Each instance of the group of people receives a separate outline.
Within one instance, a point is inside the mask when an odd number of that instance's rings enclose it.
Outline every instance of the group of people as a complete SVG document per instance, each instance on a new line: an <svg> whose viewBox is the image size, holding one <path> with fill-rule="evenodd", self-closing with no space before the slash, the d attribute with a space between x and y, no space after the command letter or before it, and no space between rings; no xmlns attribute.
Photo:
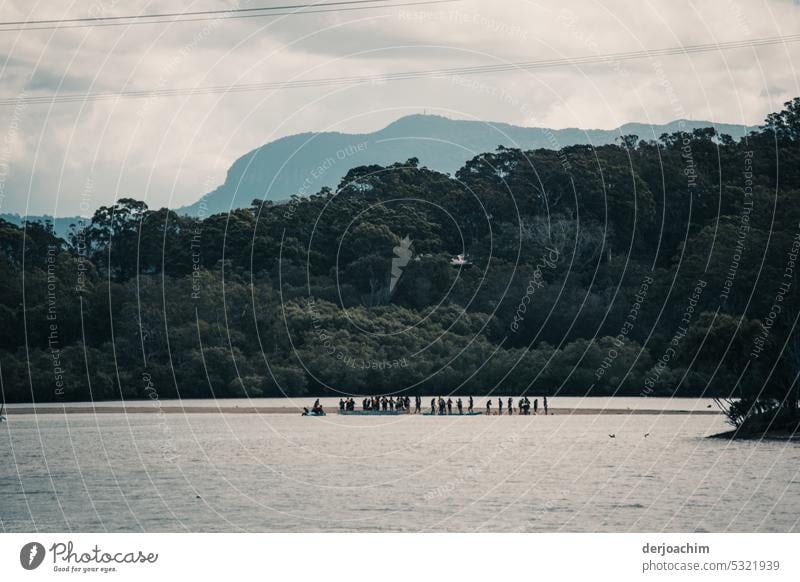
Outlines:
<svg viewBox="0 0 800 582"><path fill-rule="evenodd" d="M517 413L523 415L538 414L539 406L539 402L538 398L533 399L533 405L527 396L523 396L518 403ZM512 415L515 410L512 396L507 398L507 415ZM502 397L498 399L497 415L503 415L504 405ZM549 414L549 405L547 397L543 396L543 408L545 416ZM486 405L486 415L492 414L492 400L488 399Z"/></svg>
<svg viewBox="0 0 800 582"><path fill-rule="evenodd" d="M363 399L361 405L363 411L392 411L411 412L411 401L409 396L387 397L376 397L367 397ZM340 411L355 411L356 403L353 398L349 397L348 398L339 400L339 407ZM421 405L421 397L415 396L415 413L419 413Z"/></svg>
<svg viewBox="0 0 800 582"><path fill-rule="evenodd" d="M365 397L361 403L361 411L396 411L417 414L421 413L422 400L421 396L415 396L413 410L411 400L409 396L388 397L384 396ZM501 415L505 414L510 415L517 414L522 415L539 414L539 399L535 398L532 403L528 396L523 396L519 400L515 409L513 397L508 397L506 401L501 398L497 398L496 414ZM446 400L441 396L437 398L432 398L430 404L430 415L441 415L464 414L465 410L465 403L460 396L454 401L449 396ZM339 399L339 411L356 411L356 401L351 397ZM466 405L466 414L474 414L474 398L469 395ZM489 399L486 403L485 415L493 414L493 400ZM545 416L549 414L549 404L546 395L543 399L543 408ZM322 410L318 399L314 406L313 411Z"/></svg>
<svg viewBox="0 0 800 582"><path fill-rule="evenodd" d="M310 411L307 407L303 408L302 416L317 415L325 415L324 411L319 399L316 399Z"/></svg>
<svg viewBox="0 0 800 582"><path fill-rule="evenodd" d="M449 396L446 402L441 396L437 399L432 397L431 404L431 414L437 414L437 404L438 406L438 414L440 415L453 414L453 400ZM463 400L459 397L455 403L457 411L457 414L463 414ZM468 404L467 413L474 413L474 403L473 398L471 395L468 400Z"/></svg>
<svg viewBox="0 0 800 582"><path fill-rule="evenodd" d="M506 414L513 415L516 409L518 415L530 415L533 407L533 414L538 414L539 404L538 398L534 400L532 406L530 400L527 396L523 396L518 403L518 408L514 409L514 404L512 396L507 398ZM446 415L453 414L453 401L450 397L446 401L441 397L431 399L431 414ZM464 404L460 396L455 402L456 414L464 414ZM497 415L504 415L504 402L502 398L497 398ZM470 414L474 413L474 401L471 395L468 399L467 413ZM485 415L492 415L492 399L487 399L486 406ZM549 404L546 395L543 399L544 415L549 415Z"/></svg>

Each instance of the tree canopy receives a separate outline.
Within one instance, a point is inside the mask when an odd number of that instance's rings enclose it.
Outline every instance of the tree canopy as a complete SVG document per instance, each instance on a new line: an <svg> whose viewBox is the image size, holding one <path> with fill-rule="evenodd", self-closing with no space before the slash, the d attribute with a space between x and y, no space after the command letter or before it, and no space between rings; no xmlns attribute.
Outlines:
<svg viewBox="0 0 800 582"><path fill-rule="evenodd" d="M0 372L6 401L97 400L127 398L209 397L397 393L505 393L748 396L796 403L799 366L797 261L800 231L800 98L767 117L764 126L738 142L711 129L663 135L656 142L622 135L617 145L527 151L505 148L475 156L451 177L420 166L417 159L351 169L338 187L281 203L254 200L250 206L199 220L126 197L97 210L91 220L74 226L68 240L59 240L47 226L32 222L20 228L0 220Z"/></svg>

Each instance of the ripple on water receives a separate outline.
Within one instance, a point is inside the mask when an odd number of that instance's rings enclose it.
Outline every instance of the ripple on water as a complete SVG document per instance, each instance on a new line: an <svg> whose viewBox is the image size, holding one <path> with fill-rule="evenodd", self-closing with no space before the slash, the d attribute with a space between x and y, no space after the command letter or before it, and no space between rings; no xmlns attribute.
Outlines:
<svg viewBox="0 0 800 582"><path fill-rule="evenodd" d="M361 531L744 531L797 531L800 499L796 467L800 466L800 446L783 443L735 443L701 438L726 428L719 416L586 416L437 419L416 417L307 419L288 415L166 415L167 431L148 415L72 415L68 425L56 415L14 417L0 437L0 518L5 531Z"/></svg>

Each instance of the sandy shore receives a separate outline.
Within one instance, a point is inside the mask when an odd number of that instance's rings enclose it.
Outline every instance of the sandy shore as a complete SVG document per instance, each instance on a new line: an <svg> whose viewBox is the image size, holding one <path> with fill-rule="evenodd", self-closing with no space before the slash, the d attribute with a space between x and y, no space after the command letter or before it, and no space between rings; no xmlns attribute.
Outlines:
<svg viewBox="0 0 800 582"><path fill-rule="evenodd" d="M300 414L303 409L294 407L234 407L226 406L212 407L186 406L182 407L176 406L104 406L100 405L92 407L66 405L62 407L35 407L31 406L7 408L5 413L10 416L37 414L145 414L151 413L189 414ZM597 408L550 408L550 415L719 415L719 411L714 409L694 411L684 410L627 409ZM337 415L337 410L327 410L329 415ZM539 416L545 416L540 410Z"/></svg>

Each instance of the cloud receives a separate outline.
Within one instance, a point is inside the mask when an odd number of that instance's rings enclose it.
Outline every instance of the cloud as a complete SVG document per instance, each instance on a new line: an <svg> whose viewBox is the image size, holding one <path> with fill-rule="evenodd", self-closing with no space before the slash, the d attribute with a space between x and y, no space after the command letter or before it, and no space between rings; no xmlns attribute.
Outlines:
<svg viewBox="0 0 800 582"><path fill-rule="evenodd" d="M248 150L285 135L311 130L372 131L403 115L426 111L454 117L553 127L610 128L628 121L666 122L681 116L754 125L800 91L794 64L800 56L799 43L785 45L700 54L476 76L468 87L454 79L422 79L348 88L335 86L263 92L29 106L20 113L12 107L0 107L0 142L14 124L17 130L7 149L8 174L4 179L0 212L75 214L127 195L147 200L151 206L180 206L194 201L222 180L231 163ZM582 3L580 9L562 1L510 0L501 4L467 0L451 4L261 19L0 34L2 97L90 91L146 90L381 74L403 71L550 59L772 36L798 31L798 5L790 1L713 0L701 3L652 0L635 5L621 1ZM34 4L18 0L5 4L3 20L86 16L91 8L80 11L68 0ZM98 2L91 5L93 13L124 14L175 10L171 1ZM219 7L219 3L192 2L191 10Z"/></svg>

